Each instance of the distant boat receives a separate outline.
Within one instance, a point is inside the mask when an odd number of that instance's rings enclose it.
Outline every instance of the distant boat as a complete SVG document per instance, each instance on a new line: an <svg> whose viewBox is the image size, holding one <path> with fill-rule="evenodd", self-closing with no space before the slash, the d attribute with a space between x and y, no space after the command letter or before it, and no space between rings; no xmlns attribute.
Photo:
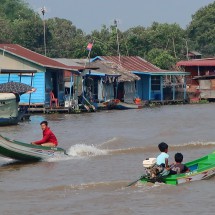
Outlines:
<svg viewBox="0 0 215 215"><path fill-rule="evenodd" d="M65 154L67 153L64 149L57 147L47 147L38 145L34 145L26 143L25 143L7 138L0 135L0 156L1 156L13 159L20 161L28 162L33 161L38 161L56 156L56 155Z"/></svg>
<svg viewBox="0 0 215 215"><path fill-rule="evenodd" d="M109 109L117 109L121 110L132 109L139 109L143 108L144 105L142 104L129 103L123 102L118 99L114 99L104 102Z"/></svg>
<svg viewBox="0 0 215 215"><path fill-rule="evenodd" d="M16 97L15 94L11 93L0 93L0 126L10 125L14 125L18 123L21 119L22 117L22 113L18 111L18 108L19 98Z"/></svg>
<svg viewBox="0 0 215 215"><path fill-rule="evenodd" d="M19 122L25 119L29 119L30 115L25 113L25 112L19 110L18 108L20 99L20 95L27 93L31 93L36 91L36 89L26 84L18 82L6 82L8 83L4 83L0 84L0 126L12 125L16 125Z"/></svg>

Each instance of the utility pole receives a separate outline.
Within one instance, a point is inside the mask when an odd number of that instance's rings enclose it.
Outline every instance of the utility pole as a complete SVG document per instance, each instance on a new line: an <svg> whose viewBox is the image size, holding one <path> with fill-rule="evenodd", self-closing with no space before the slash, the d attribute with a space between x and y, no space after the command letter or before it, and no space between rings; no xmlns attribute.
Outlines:
<svg viewBox="0 0 215 215"><path fill-rule="evenodd" d="M188 47L188 43L186 39L185 38L186 48L186 52L187 60L189 60L189 56Z"/></svg>
<svg viewBox="0 0 215 215"><path fill-rule="evenodd" d="M120 53L120 47L119 42L118 29L118 20L115 19L114 22L114 24L116 28L117 44L117 52L119 59L119 64L121 64Z"/></svg>
<svg viewBox="0 0 215 215"><path fill-rule="evenodd" d="M46 9L45 6L42 8L41 7L41 12L43 16L43 24L44 30L43 28L44 34L44 52L46 57L46 29L45 16Z"/></svg>

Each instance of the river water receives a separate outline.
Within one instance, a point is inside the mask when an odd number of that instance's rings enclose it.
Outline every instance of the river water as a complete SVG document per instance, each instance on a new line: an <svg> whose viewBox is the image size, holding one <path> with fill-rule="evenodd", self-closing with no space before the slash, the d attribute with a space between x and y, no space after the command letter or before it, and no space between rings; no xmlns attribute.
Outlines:
<svg viewBox="0 0 215 215"><path fill-rule="evenodd" d="M159 153L157 146L161 141L165 141L169 146L170 161L173 161L174 153L181 152L184 156L184 162L205 155L215 149L215 104L209 104L164 106L153 108L147 108L139 110L131 110L119 111L115 110L75 115L60 114L40 115L31 115L31 122L23 122L16 126L0 127L0 134L24 142L29 142L40 139L42 135L39 123L43 120L48 120L51 128L58 138L60 147L66 149L69 155L29 164L17 163L9 159L0 157L0 215L13 215L17 214L28 215L86 215L124 215L143 214L147 215L156 214L214 214L215 184L215 177L208 180L194 182L176 186L159 184L144 184L138 183L134 186L126 187L127 184L139 178L143 174L142 160L148 157L156 157Z"/></svg>

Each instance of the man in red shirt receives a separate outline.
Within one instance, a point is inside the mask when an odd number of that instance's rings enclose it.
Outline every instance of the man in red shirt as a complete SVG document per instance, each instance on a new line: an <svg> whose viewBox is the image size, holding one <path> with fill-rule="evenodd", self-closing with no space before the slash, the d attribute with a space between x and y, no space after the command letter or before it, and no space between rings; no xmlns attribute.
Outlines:
<svg viewBox="0 0 215 215"><path fill-rule="evenodd" d="M31 144L44 146L55 147L58 145L58 142L56 137L53 132L52 132L48 126L48 122L47 121L43 121L40 123L41 127L41 128L43 132L43 137L42 139L37 141L31 142Z"/></svg>

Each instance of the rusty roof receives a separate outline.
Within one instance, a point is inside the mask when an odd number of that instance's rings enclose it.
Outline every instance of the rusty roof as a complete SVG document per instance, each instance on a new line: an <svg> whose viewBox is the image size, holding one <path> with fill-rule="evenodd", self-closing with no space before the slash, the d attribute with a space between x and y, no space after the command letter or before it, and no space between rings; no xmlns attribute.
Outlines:
<svg viewBox="0 0 215 215"><path fill-rule="evenodd" d="M152 64L142 58L138 56L119 56L100 56L100 59L103 59L107 61L113 62L120 65L125 69L129 71L143 71L154 72L158 71L159 72L164 71Z"/></svg>
<svg viewBox="0 0 215 215"><path fill-rule="evenodd" d="M107 61L103 61L99 60L101 61L95 61L90 63L90 65L94 67L98 67L99 68L97 72L98 72L110 75L119 75L118 81L121 82L128 82L138 80L140 79L139 76L136 75L127 70L120 65L114 62Z"/></svg>
<svg viewBox="0 0 215 215"><path fill-rule="evenodd" d="M185 67L194 66L215 66L215 58L206 58L204 59L195 59L187 61L181 61L177 62L176 66L181 66Z"/></svg>
<svg viewBox="0 0 215 215"><path fill-rule="evenodd" d="M37 53L21 46L17 44L0 44L0 50L1 50L6 53L10 53L10 54L14 55L31 62L41 66L44 67L60 69L67 70L82 70L86 68L82 66L68 66L43 55Z"/></svg>

